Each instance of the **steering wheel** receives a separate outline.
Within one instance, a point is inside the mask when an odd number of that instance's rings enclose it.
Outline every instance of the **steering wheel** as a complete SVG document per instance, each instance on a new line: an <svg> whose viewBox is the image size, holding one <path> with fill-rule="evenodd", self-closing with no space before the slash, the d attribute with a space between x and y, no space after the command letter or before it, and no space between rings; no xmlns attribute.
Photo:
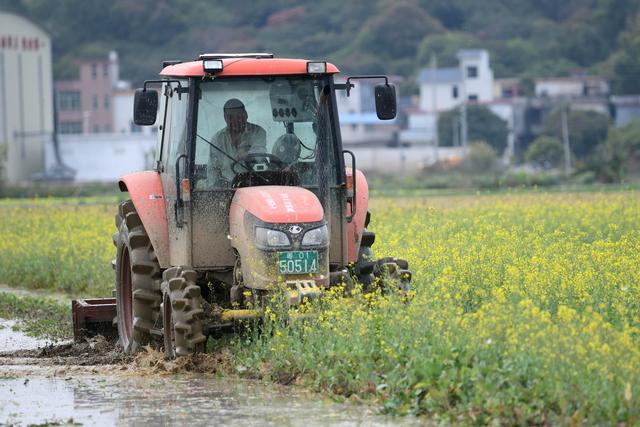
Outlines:
<svg viewBox="0 0 640 427"><path fill-rule="evenodd" d="M277 156L269 153L248 153L248 154L239 159L234 162L231 168L234 173L238 174L242 172L261 172L254 169L255 165L262 163L260 160L267 160L267 165L274 165L278 169L282 169L288 165ZM238 171L235 167L239 164L247 169L243 171L242 170ZM274 169L268 168L264 170L272 170Z"/></svg>

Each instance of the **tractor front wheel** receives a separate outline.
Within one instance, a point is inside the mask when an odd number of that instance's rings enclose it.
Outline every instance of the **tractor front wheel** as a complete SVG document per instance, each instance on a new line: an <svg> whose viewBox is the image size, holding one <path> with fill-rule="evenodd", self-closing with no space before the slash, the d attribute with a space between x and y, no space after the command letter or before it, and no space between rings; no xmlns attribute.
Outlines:
<svg viewBox="0 0 640 427"><path fill-rule="evenodd" d="M181 267L173 267L166 270L163 275L163 281L161 287L163 295L162 309L163 313L163 328L165 357L169 359L205 351L207 339L203 332L203 323L202 318L204 312L202 306L201 289L196 283L197 275L195 271Z"/></svg>
<svg viewBox="0 0 640 427"><path fill-rule="evenodd" d="M148 235L132 202L128 200L120 204L115 218L118 231L113 236L113 242L117 249L116 260L116 296L117 322L119 341L125 351L129 353L134 352L151 341L151 331L159 321L161 297L160 288L161 270L156 256Z"/></svg>

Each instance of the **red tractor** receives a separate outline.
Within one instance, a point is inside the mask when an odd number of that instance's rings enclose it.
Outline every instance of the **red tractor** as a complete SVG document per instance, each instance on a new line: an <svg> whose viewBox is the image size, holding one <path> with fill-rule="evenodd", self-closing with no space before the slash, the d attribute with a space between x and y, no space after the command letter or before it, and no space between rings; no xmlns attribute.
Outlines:
<svg viewBox="0 0 640 427"><path fill-rule="evenodd" d="M151 342L163 342L167 357L204 351L207 338L233 325L236 320L259 317L267 297L275 290L283 291L290 306L321 295L328 287L356 280L368 288L382 284L407 288L412 277L406 261L390 257L374 260L372 249L376 234L367 230L369 221L367 180L357 168L354 154L342 148L335 93L343 90L349 94L354 78L385 79L375 90L376 112L380 119L393 119L396 114L395 90L384 76L356 76L339 85L333 81L338 69L331 63L282 58L261 54L205 54L191 62L165 62L160 80L147 81L135 94L134 120L137 125L154 125L158 117L158 91L148 89L149 84L161 84L162 103L159 116L159 135L154 170L127 174L118 181L121 191L129 193L130 199L120 204L113 239L117 252L115 263L117 328L120 342L127 352Z"/></svg>

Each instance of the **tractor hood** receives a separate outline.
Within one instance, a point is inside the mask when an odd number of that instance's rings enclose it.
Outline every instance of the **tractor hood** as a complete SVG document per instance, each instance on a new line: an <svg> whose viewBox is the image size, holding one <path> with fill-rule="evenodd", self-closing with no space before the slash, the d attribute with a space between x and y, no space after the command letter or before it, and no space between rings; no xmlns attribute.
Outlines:
<svg viewBox="0 0 640 427"><path fill-rule="evenodd" d="M231 203L231 211L239 209L250 213L265 223L295 223L318 222L323 220L324 214L321 204L315 194L308 190L300 187L284 186L261 186L259 187L249 187L237 189Z"/></svg>

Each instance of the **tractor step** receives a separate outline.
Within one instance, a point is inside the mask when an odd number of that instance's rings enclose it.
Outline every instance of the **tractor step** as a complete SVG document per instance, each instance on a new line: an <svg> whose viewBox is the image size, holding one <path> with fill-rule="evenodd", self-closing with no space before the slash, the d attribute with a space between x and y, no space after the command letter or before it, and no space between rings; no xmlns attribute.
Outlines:
<svg viewBox="0 0 640 427"><path fill-rule="evenodd" d="M117 329L113 327L115 324L114 319L116 316L116 302L115 298L95 298L93 299L80 299L72 301L72 312L74 335L74 341L80 341L84 338L100 334L106 337L113 337L117 336Z"/></svg>

